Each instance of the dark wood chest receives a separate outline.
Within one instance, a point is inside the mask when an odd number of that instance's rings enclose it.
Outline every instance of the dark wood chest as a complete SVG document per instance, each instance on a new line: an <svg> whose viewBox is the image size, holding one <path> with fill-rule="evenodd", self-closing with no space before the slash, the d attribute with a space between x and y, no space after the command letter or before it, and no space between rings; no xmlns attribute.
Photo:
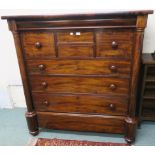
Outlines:
<svg viewBox="0 0 155 155"><path fill-rule="evenodd" d="M24 89L28 110L26 116L30 133L34 135L38 133L38 127L46 128L67 130L88 131L115 133L119 133L124 134L127 142L133 142L135 138L135 132L137 123L136 114L136 99L138 78L140 66L140 60L142 48L144 30L146 26L148 14L153 12L150 10L148 11L141 11L123 12L96 14L63 15L35 16L6 16L1 18L8 20L9 28L12 32L14 37L17 53Z"/></svg>

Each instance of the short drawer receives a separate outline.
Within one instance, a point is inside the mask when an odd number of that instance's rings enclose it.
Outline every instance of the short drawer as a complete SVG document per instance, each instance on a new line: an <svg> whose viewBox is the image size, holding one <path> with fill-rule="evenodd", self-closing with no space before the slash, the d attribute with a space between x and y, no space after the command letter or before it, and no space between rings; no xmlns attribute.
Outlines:
<svg viewBox="0 0 155 155"><path fill-rule="evenodd" d="M54 40L54 36L52 32L26 32L22 33L22 42L26 58L30 59L37 58L46 58L55 57L55 49Z"/></svg>
<svg viewBox="0 0 155 155"><path fill-rule="evenodd" d="M75 45L77 44L73 45L74 44L70 45L64 45L60 44L59 46L58 44L58 53L59 57L83 57L81 58L86 57L93 57L93 47L92 43L91 45L80 45L82 44Z"/></svg>
<svg viewBox="0 0 155 155"><path fill-rule="evenodd" d="M60 42L93 42L93 32L74 31L66 31L64 32L57 32L57 41Z"/></svg>
<svg viewBox="0 0 155 155"><path fill-rule="evenodd" d="M111 57L124 58L131 59L133 47L134 37L134 31L132 30L116 30L110 29L112 30L101 30L97 32L96 33L96 50L97 54L95 54L99 57Z"/></svg>
<svg viewBox="0 0 155 155"><path fill-rule="evenodd" d="M52 59L54 60L28 60L27 62L27 66L29 74L50 74L69 74L88 75L105 75L123 77L121 76L129 77L130 75L131 62L129 61L110 60L67 60L56 60Z"/></svg>
<svg viewBox="0 0 155 155"><path fill-rule="evenodd" d="M92 95L64 95L60 94L58 95L39 93L33 93L33 98L35 109L38 111L58 112L77 113L81 113L100 114L119 115L125 115L127 114L128 104L128 99L126 98L112 97Z"/></svg>
<svg viewBox="0 0 155 155"><path fill-rule="evenodd" d="M62 77L58 76L54 77L50 76L33 76L35 75L31 76L31 85L32 91L36 92L37 91L57 93L89 93L102 94L106 93L116 95L128 95L129 87L129 80L127 79L111 78L91 77L72 77L66 76Z"/></svg>
<svg viewBox="0 0 155 155"><path fill-rule="evenodd" d="M97 52L96 56L99 57L117 58L121 58L130 59L132 58L132 53L133 47L132 43L117 41L116 43L114 40L114 43L118 44L117 45L117 46L113 48L113 42L99 42L96 44L96 54Z"/></svg>

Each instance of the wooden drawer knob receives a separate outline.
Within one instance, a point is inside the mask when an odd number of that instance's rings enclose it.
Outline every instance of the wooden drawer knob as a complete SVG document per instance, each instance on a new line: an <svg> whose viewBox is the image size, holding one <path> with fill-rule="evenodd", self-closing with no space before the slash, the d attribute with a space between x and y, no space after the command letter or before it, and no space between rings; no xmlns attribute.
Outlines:
<svg viewBox="0 0 155 155"><path fill-rule="evenodd" d="M110 104L109 106L111 110L114 110L115 109L115 105L114 104Z"/></svg>
<svg viewBox="0 0 155 155"><path fill-rule="evenodd" d="M49 105L49 103L46 99L44 102L43 100L43 104L47 106Z"/></svg>
<svg viewBox="0 0 155 155"><path fill-rule="evenodd" d="M114 90L118 87L114 84L110 84L109 88L112 90Z"/></svg>
<svg viewBox="0 0 155 155"><path fill-rule="evenodd" d="M47 88L48 84L46 82L42 82L41 84L43 88Z"/></svg>
<svg viewBox="0 0 155 155"><path fill-rule="evenodd" d="M112 41L112 47L113 49L117 49L118 47L118 45L116 41Z"/></svg>
<svg viewBox="0 0 155 155"><path fill-rule="evenodd" d="M41 45L42 46L40 42L36 42L35 45L35 47L39 49L40 47L41 49Z"/></svg>
<svg viewBox="0 0 155 155"><path fill-rule="evenodd" d="M45 65L41 64L39 65L38 66L39 70L41 71L45 70L46 66L45 68Z"/></svg>
<svg viewBox="0 0 155 155"><path fill-rule="evenodd" d="M117 67L114 65L112 65L109 67L112 72L116 72L117 71Z"/></svg>

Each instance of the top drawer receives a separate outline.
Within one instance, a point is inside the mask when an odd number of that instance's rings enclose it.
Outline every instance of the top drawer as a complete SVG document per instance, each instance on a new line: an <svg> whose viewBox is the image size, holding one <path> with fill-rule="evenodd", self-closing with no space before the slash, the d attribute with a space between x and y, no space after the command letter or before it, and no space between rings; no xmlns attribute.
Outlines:
<svg viewBox="0 0 155 155"><path fill-rule="evenodd" d="M57 34L57 38L58 42L86 42L90 43L88 42L92 43L93 41L93 32L88 32L74 31L66 31L64 32L58 32Z"/></svg>
<svg viewBox="0 0 155 155"><path fill-rule="evenodd" d="M23 32L21 36L22 38L22 42L26 58L28 59L41 58L46 58L55 57L55 51L54 34L51 32Z"/></svg>

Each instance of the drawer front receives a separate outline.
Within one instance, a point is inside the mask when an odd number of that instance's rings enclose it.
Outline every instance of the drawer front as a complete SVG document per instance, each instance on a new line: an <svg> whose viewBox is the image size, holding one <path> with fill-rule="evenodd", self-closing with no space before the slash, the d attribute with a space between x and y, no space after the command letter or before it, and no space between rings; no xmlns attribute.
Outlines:
<svg viewBox="0 0 155 155"><path fill-rule="evenodd" d="M126 98L120 98L116 97L114 98L110 97L106 97L93 95L94 96L86 95L58 95L39 93L33 93L33 98L35 109L38 111L58 112L83 113L100 114L119 115L126 115L127 113L128 103L128 99Z"/></svg>
<svg viewBox="0 0 155 155"><path fill-rule="evenodd" d="M121 76L124 76L129 77L130 75L130 69L131 65L130 61L126 61L110 60L28 60L27 63L28 72L31 74L78 74L89 75L93 74L100 75Z"/></svg>
<svg viewBox="0 0 155 155"><path fill-rule="evenodd" d="M54 36L52 32L26 32L22 33L22 42L26 58L30 59L33 58L44 58L55 57L55 51L54 40Z"/></svg>
<svg viewBox="0 0 155 155"><path fill-rule="evenodd" d="M93 57L93 45L84 45L78 44L80 45L59 45L58 48L58 53L59 57Z"/></svg>
<svg viewBox="0 0 155 155"><path fill-rule="evenodd" d="M57 41L60 42L93 42L93 32L88 32L74 31L66 31L64 32L58 32L57 35Z"/></svg>
<svg viewBox="0 0 155 155"><path fill-rule="evenodd" d="M132 51L134 38L134 32L130 30L109 30L105 31L102 31L96 32L96 46L97 56L102 57L110 57L125 58L130 59L132 55Z"/></svg>
<svg viewBox="0 0 155 155"><path fill-rule="evenodd" d="M107 93L109 94L128 95L129 83L128 79L109 78L91 77L92 78L82 77L62 77L58 76L54 77L46 76L31 76L31 83L32 91L41 91L45 92L62 93L94 93L98 94Z"/></svg>
<svg viewBox="0 0 155 155"><path fill-rule="evenodd" d="M116 58L120 58L131 59L132 57L132 44L130 44L126 42L122 42L118 41L120 42L117 41L117 47L115 48L112 47L112 42L101 42L97 43L96 48L97 57L101 57Z"/></svg>
<svg viewBox="0 0 155 155"><path fill-rule="evenodd" d="M116 116L111 116L95 115L77 114L60 113L46 112L37 112L38 123L40 127L54 129L70 130L85 131L103 132L114 133L125 133L125 124L124 117Z"/></svg>

